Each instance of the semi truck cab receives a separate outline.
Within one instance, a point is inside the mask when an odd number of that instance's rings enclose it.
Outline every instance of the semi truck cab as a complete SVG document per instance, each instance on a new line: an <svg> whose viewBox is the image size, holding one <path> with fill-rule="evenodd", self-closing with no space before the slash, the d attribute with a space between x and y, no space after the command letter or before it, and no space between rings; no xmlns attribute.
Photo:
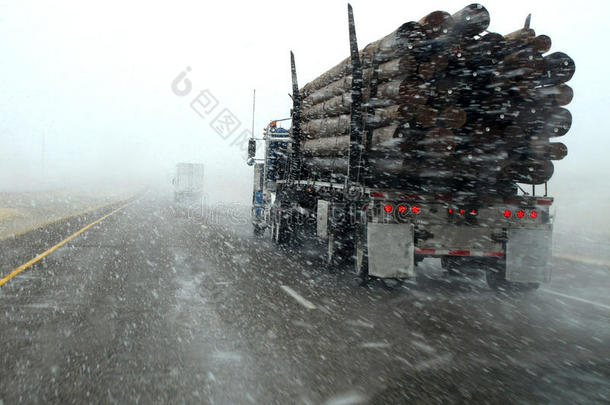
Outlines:
<svg viewBox="0 0 610 405"><path fill-rule="evenodd" d="M285 174L288 169L288 153L292 140L289 129L282 127L289 119L273 120L264 128L262 138L251 138L249 146L249 158L248 163L254 167L253 195L252 198L252 220L255 234L262 234L268 226L269 207L275 200L275 194L277 190L277 180L284 178ZM256 153L256 141L264 141L264 153L262 159L255 159Z"/></svg>

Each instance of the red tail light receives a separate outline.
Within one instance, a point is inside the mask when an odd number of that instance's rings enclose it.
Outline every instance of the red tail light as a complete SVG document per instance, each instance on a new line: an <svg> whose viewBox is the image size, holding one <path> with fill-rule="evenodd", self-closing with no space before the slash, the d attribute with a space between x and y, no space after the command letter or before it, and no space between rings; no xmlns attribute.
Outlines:
<svg viewBox="0 0 610 405"><path fill-rule="evenodd" d="M420 208L416 205L415 205L411 207L411 210L413 214L416 214L420 212Z"/></svg>
<svg viewBox="0 0 610 405"><path fill-rule="evenodd" d="M516 213L516 214L518 218L524 218L525 214L524 211L520 210Z"/></svg>
<svg viewBox="0 0 610 405"><path fill-rule="evenodd" d="M402 214L406 212L407 208L403 205L398 205L397 210L398 212Z"/></svg>
<svg viewBox="0 0 610 405"><path fill-rule="evenodd" d="M538 215L536 211L532 211L530 214L530 217L533 219L537 218Z"/></svg>
<svg viewBox="0 0 610 405"><path fill-rule="evenodd" d="M474 210L471 210L471 214L474 215L476 215L476 210L472 209Z"/></svg>
<svg viewBox="0 0 610 405"><path fill-rule="evenodd" d="M465 209L460 209L459 211L460 215L463 215L465 211L463 210Z"/></svg>
<svg viewBox="0 0 610 405"><path fill-rule="evenodd" d="M448 211L449 214L452 214L453 212L452 208L449 208Z"/></svg>
<svg viewBox="0 0 610 405"><path fill-rule="evenodd" d="M392 212L393 208L390 204L386 204L384 207L384 211L388 213Z"/></svg>
<svg viewBox="0 0 610 405"><path fill-rule="evenodd" d="M504 213L503 214L505 218L510 218L512 214L510 210L504 210Z"/></svg>

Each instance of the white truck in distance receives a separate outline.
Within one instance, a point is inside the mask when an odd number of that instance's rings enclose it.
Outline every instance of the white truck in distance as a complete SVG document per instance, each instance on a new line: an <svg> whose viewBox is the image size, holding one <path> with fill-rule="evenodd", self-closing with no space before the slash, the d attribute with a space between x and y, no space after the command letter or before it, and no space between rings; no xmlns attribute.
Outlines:
<svg viewBox="0 0 610 405"><path fill-rule="evenodd" d="M178 163L176 166L176 171L172 183L174 187L174 201L178 202L198 199L202 198L204 186L204 165L199 163Z"/></svg>

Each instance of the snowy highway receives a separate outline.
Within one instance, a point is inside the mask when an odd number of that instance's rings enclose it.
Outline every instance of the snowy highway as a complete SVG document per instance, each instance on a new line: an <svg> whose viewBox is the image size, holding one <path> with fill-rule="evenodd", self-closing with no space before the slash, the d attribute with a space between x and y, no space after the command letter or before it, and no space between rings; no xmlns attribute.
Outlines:
<svg viewBox="0 0 610 405"><path fill-rule="evenodd" d="M572 257L554 258L553 281L536 292L508 294L490 291L483 278L446 276L437 261L428 259L419 265L417 279L390 290L375 282L363 289L347 267L331 273L321 265L320 250L298 251L277 248L266 238L255 238L244 212L234 208L230 215L209 215L172 204L169 200L149 194L122 208L122 204L63 221L1 243L0 278L117 208L121 208L10 278L0 288L0 404L29 403L163 403L257 404L536 403L602 404L610 402L610 270L606 262L584 262Z"/></svg>

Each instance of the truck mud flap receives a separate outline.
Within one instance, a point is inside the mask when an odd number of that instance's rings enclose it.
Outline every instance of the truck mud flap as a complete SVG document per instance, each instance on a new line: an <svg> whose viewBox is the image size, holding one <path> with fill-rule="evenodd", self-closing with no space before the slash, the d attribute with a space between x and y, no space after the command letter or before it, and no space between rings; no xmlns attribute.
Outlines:
<svg viewBox="0 0 610 405"><path fill-rule="evenodd" d="M328 201L318 200L317 211L317 225L316 232L318 237L326 239L328 238L328 224L330 204Z"/></svg>
<svg viewBox="0 0 610 405"><path fill-rule="evenodd" d="M368 223L367 235L368 253L369 275L382 278L409 278L415 276L414 267L414 228L412 224L392 224Z"/></svg>
<svg viewBox="0 0 610 405"><path fill-rule="evenodd" d="M510 229L508 232L508 238L506 250L506 280L514 282L549 282L551 277L552 237L552 230L520 229Z"/></svg>

